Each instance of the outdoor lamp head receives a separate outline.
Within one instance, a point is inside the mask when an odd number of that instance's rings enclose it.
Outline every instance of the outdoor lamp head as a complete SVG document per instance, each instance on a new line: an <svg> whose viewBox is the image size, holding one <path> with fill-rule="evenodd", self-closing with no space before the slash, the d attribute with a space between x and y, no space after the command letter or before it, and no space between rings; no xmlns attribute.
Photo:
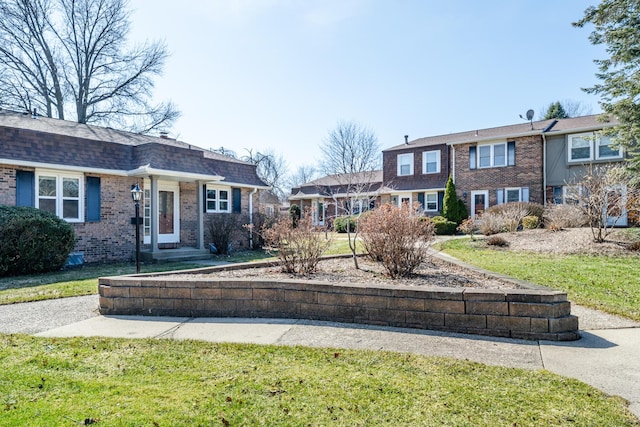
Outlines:
<svg viewBox="0 0 640 427"><path fill-rule="evenodd" d="M143 191L140 188L138 182L134 185L136 186L132 186L131 192L132 198L134 202L138 202L141 200L142 194Z"/></svg>

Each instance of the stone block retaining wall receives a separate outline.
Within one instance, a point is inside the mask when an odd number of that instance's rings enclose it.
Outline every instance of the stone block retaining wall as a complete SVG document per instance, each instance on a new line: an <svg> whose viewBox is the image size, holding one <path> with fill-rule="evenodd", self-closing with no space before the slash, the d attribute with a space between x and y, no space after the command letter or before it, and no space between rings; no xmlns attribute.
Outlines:
<svg viewBox="0 0 640 427"><path fill-rule="evenodd" d="M436 330L535 340L539 339L561 341L579 339L578 318L570 314L570 304L564 292L530 289L498 290L435 288L387 285L348 284L286 280L274 280L219 278L173 278L156 274L150 275L111 277L99 279L100 312L105 315L152 315L202 317L249 317L306 319Z"/></svg>

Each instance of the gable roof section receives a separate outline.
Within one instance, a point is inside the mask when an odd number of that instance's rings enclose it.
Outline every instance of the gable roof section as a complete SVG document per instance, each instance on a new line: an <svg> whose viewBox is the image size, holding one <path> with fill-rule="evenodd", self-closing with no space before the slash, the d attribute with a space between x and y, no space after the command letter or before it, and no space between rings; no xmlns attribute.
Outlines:
<svg viewBox="0 0 640 427"><path fill-rule="evenodd" d="M385 150L384 152L395 151L415 147L426 147L441 144L453 145L495 140L502 140L511 138L542 134L543 132L547 135L573 133L592 131L614 126L618 123L615 119L604 123L600 114L566 119L553 119L531 122L525 122L512 125L433 136L421 138L411 141L407 144L398 145Z"/></svg>
<svg viewBox="0 0 640 427"><path fill-rule="evenodd" d="M0 110L0 159L11 160L24 164L33 163L45 168L47 164L68 166L78 169L91 169L123 175L140 175L153 171L169 171L174 175L183 174L192 178L218 180L224 178L224 183L267 188L269 187L257 177L256 166L250 163L220 155L189 144L171 139L136 134L55 119L40 117L34 119L29 115L4 110Z"/></svg>

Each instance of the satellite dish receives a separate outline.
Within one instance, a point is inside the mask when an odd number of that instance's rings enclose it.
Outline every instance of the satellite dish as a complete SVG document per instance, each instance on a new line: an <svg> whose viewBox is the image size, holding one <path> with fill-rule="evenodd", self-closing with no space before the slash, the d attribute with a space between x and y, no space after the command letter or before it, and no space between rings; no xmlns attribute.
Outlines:
<svg viewBox="0 0 640 427"><path fill-rule="evenodd" d="M531 121L533 119L534 115L534 110L530 109L526 112L526 116L527 120Z"/></svg>

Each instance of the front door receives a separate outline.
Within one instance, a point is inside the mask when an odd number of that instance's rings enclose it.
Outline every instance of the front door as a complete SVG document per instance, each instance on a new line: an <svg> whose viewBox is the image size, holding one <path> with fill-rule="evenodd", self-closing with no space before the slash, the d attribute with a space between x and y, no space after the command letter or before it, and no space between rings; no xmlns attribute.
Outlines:
<svg viewBox="0 0 640 427"><path fill-rule="evenodd" d="M158 193L158 243L176 243L180 241L179 200L179 187L176 185L159 184Z"/></svg>
<svg viewBox="0 0 640 427"><path fill-rule="evenodd" d="M488 191L471 191L471 205L472 217L475 218L483 213L487 209L488 205Z"/></svg>
<svg viewBox="0 0 640 427"><path fill-rule="evenodd" d="M628 216L626 207L627 203L627 190L625 186L621 185L617 185L609 187L606 196L606 205L603 214L604 215L608 226L615 226L626 227L628 224Z"/></svg>

